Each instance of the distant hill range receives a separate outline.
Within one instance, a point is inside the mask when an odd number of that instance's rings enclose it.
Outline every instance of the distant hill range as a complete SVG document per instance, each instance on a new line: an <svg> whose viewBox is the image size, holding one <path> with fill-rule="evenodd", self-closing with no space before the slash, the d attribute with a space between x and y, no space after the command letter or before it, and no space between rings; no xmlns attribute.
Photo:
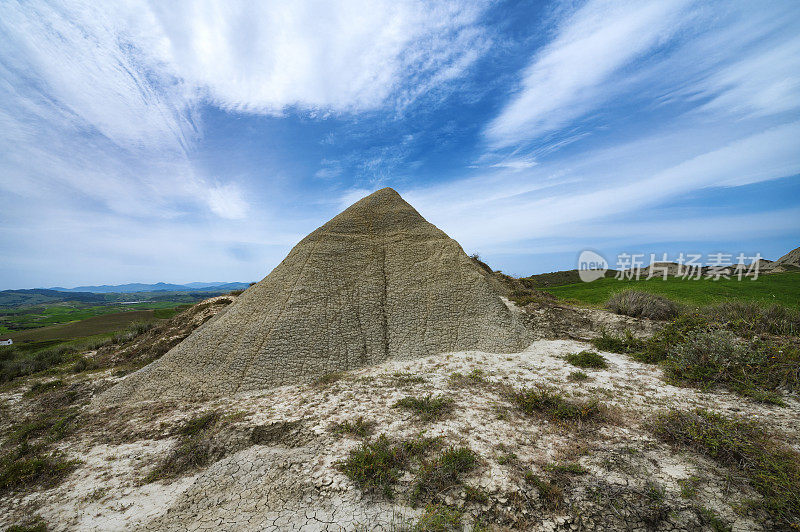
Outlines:
<svg viewBox="0 0 800 532"><path fill-rule="evenodd" d="M168 291L177 292L185 291L190 292L221 292L242 289L246 289L250 283L236 282L213 282L209 283L195 282L184 284L173 284L160 282L153 284L133 283L118 285L80 286L72 288L54 287L46 289L59 292L69 292L73 293L77 292L102 293L123 293L146 292Z"/></svg>
<svg viewBox="0 0 800 532"><path fill-rule="evenodd" d="M184 285L161 283L149 284L135 283L120 285L85 286L68 289L60 287L48 289L33 289L7 290L0 291L0 307L13 307L68 302L78 302L90 304L112 304L127 303L144 300L151 301L171 301L193 303L201 299L237 290L246 289L250 283L233 282L235 283L191 283Z"/></svg>

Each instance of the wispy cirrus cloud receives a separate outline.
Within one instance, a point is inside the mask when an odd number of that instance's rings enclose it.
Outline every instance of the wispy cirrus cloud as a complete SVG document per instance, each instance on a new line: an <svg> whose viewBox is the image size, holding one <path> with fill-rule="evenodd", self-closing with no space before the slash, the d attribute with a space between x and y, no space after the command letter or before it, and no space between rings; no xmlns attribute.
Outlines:
<svg viewBox="0 0 800 532"><path fill-rule="evenodd" d="M486 127L485 135L491 149L499 149L536 143L540 148L558 144L565 133L570 137L576 127L607 128L622 116L642 115L664 105L684 106L682 110L712 111L723 116L767 116L800 109L800 40L797 36L798 5L791 2L773 2L758 9L750 2L723 2L708 4L693 0L620 2L604 0L589 0L555 22L552 39L537 52L523 73L518 87L502 110Z"/></svg>
<svg viewBox="0 0 800 532"><path fill-rule="evenodd" d="M497 117L487 127L486 134L492 147L500 148L531 140L564 126L601 106L612 94L606 90L608 81L622 68L666 42L680 30L684 21L682 17L690 4L688 0L623 2L604 0L591 0L558 23L554 39L540 50L522 75L521 87Z"/></svg>

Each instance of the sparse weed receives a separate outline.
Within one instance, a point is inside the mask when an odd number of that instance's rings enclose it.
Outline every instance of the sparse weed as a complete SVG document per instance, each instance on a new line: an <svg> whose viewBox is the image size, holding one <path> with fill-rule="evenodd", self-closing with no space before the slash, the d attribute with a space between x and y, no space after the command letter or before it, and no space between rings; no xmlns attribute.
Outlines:
<svg viewBox="0 0 800 532"><path fill-rule="evenodd" d="M444 451L434 459L423 463L418 472L412 495L412 501L428 500L447 488L460 485L460 479L461 475L470 471L478 465L478 456L469 447L452 447Z"/></svg>
<svg viewBox="0 0 800 532"><path fill-rule="evenodd" d="M326 373L314 380L313 385L320 387L324 387L334 383L342 379L347 374L344 372L332 372L330 373Z"/></svg>
<svg viewBox="0 0 800 532"><path fill-rule="evenodd" d="M479 368L475 368L465 375L461 373L457 372L452 373L449 378L450 384L457 387L460 387L478 384L486 383L487 381L485 377L484 371Z"/></svg>
<svg viewBox="0 0 800 532"><path fill-rule="evenodd" d="M577 462L563 462L565 463L553 464L549 464L545 466L545 470L552 473L559 474L584 475L588 473L588 470Z"/></svg>
<svg viewBox="0 0 800 532"><path fill-rule="evenodd" d="M534 387L512 393L511 399L525 414L539 414L555 421L595 421L603 418L604 407L596 400L582 401L569 400L563 397L559 392L543 387Z"/></svg>
<svg viewBox="0 0 800 532"><path fill-rule="evenodd" d="M348 434L360 437L367 437L372 433L375 423L371 421L365 421L362 416L360 416L354 420L347 420L333 424L330 429L334 434Z"/></svg>
<svg viewBox="0 0 800 532"><path fill-rule="evenodd" d="M391 375L392 380L398 385L409 385L418 384L426 382L425 378L419 375L407 372L396 372Z"/></svg>
<svg viewBox="0 0 800 532"><path fill-rule="evenodd" d="M215 411L202 414L187 421L178 430L179 442L155 468L145 477L144 482L148 483L167 478L175 477L185 472L205 466L212 460L214 453L211 437L211 431L220 419L220 414Z"/></svg>
<svg viewBox="0 0 800 532"><path fill-rule="evenodd" d="M411 529L411 532L454 532L463 530L462 518L462 514L459 510L440 504L434 504L426 507L424 512Z"/></svg>
<svg viewBox="0 0 800 532"><path fill-rule="evenodd" d="M410 411L421 420L426 421L434 421L442 418L453 410L454 402L451 398L439 396L435 397L430 395L423 397L406 397L396 402L394 408L402 408Z"/></svg>
<svg viewBox="0 0 800 532"><path fill-rule="evenodd" d="M644 341L634 337L630 331L626 329L624 337L618 337L610 335L607 331L603 330L600 337L592 339L592 343L598 350L610 352L630 354L640 351L644 346Z"/></svg>
<svg viewBox="0 0 800 532"><path fill-rule="evenodd" d="M652 427L655 434L667 443L692 449L724 465L739 471L747 476L752 487L764 497L759 506L768 513L772 519L789 528L800 528L800 454L776 441L759 425L753 422L724 416L699 409L691 412L676 411L660 415L655 418Z"/></svg>
<svg viewBox="0 0 800 532"><path fill-rule="evenodd" d="M563 489L554 483L541 478L537 475L530 471L527 471L524 477L527 482L536 488L546 507L552 510L556 510L560 508L563 503Z"/></svg>

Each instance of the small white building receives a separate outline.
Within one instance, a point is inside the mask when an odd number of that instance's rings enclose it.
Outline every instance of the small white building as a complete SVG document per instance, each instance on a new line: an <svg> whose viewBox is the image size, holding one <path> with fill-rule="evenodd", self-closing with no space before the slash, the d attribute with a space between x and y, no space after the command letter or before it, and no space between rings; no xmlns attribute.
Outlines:
<svg viewBox="0 0 800 532"><path fill-rule="evenodd" d="M0 339L0 345L11 345L13 344L13 340L11 339Z"/></svg>

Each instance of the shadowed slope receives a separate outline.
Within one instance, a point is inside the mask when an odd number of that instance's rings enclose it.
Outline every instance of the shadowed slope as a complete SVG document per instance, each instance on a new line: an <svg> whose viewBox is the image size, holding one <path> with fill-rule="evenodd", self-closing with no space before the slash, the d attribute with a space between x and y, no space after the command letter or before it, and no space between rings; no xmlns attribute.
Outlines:
<svg viewBox="0 0 800 532"><path fill-rule="evenodd" d="M531 337L490 287L479 269L455 241L424 219L392 189L385 188L361 200L303 239L266 278L243 293L225 312L203 326L160 359L125 379L102 396L107 400L146 399L157 397L204 398L304 381L329 372L347 370L395 358L409 358L456 350L519 351L529 343Z"/></svg>

